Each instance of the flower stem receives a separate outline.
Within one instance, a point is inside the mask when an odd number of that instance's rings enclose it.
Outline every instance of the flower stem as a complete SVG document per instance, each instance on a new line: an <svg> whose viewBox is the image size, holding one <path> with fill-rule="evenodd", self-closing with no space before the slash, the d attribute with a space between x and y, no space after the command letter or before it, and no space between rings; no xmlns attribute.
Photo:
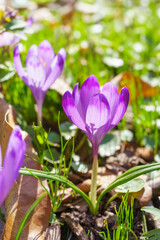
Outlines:
<svg viewBox="0 0 160 240"><path fill-rule="evenodd" d="M97 180L98 164L98 148L96 152L94 145L93 148L93 161L92 170L91 183L90 194L89 196L93 205L93 211L95 211L91 213L95 215L96 213L96 209L97 195L96 190L97 192Z"/></svg>
<svg viewBox="0 0 160 240"><path fill-rule="evenodd" d="M39 127L41 122L42 124L42 104L40 103L38 104L37 105L37 123Z"/></svg>

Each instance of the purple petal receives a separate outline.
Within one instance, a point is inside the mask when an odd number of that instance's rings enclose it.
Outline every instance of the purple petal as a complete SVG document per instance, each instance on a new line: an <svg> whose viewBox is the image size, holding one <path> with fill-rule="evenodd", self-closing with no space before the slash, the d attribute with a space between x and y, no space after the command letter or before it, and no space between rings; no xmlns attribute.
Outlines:
<svg viewBox="0 0 160 240"><path fill-rule="evenodd" d="M92 75L88 77L83 84L80 91L80 101L79 110L81 113L83 119L85 122L86 113L89 102L93 95L100 92L100 89L99 84L97 78L93 75Z"/></svg>
<svg viewBox="0 0 160 240"><path fill-rule="evenodd" d="M112 120L114 116L118 106L119 100L119 95L118 91L116 87L113 83L109 82L107 83L103 86L102 93L104 94L108 101L110 106L111 114L111 118Z"/></svg>
<svg viewBox="0 0 160 240"><path fill-rule="evenodd" d="M26 67L27 67L28 78L29 80L29 84L36 88L42 88L45 82L46 76L44 69L38 57L38 56L33 55L29 57L27 63Z"/></svg>
<svg viewBox="0 0 160 240"><path fill-rule="evenodd" d="M64 49L61 49L57 54L52 63L51 66L52 71L51 72L46 81L43 87L43 90L46 91L50 88L50 87L60 75L62 72L64 64L66 57L66 53Z"/></svg>
<svg viewBox="0 0 160 240"><path fill-rule="evenodd" d="M68 90L63 96L62 100L62 104L64 111L70 120L79 128L84 131L85 131L85 125L79 114L79 112L78 112L73 99L72 95Z"/></svg>
<svg viewBox="0 0 160 240"><path fill-rule="evenodd" d="M28 54L27 52L26 63L27 65L27 62L30 57L30 56L34 55L38 56L38 49L37 45L33 44L29 49Z"/></svg>
<svg viewBox="0 0 160 240"><path fill-rule="evenodd" d="M17 43L19 43L17 42L21 39L19 38L12 32L4 32L0 34L0 47L8 46L12 46Z"/></svg>
<svg viewBox="0 0 160 240"><path fill-rule="evenodd" d="M0 207L1 205L7 196L11 188L18 176L20 167L21 167L24 159L24 155L26 151L26 146L25 142L22 138L20 131L20 127L18 126L16 126L12 132L11 136L10 137L7 149L4 160L3 168L1 172L0 173Z"/></svg>
<svg viewBox="0 0 160 240"><path fill-rule="evenodd" d="M86 129L90 135L90 141L96 145L99 144L94 141L98 141L94 138L94 136L101 127L106 125L110 119L110 107L108 102L106 98L103 94L99 93L98 93L91 98L89 103L88 106L86 114ZM100 137L101 139L101 136Z"/></svg>
<svg viewBox="0 0 160 240"><path fill-rule="evenodd" d="M125 87L123 88L122 88L120 96L118 105L117 110L115 113L115 115L111 123L110 129L111 129L118 124L119 121L121 120L125 113L127 109L129 101L129 92L127 88Z"/></svg>
<svg viewBox="0 0 160 240"><path fill-rule="evenodd" d="M73 97L76 108L77 108L79 101L80 97L79 90L79 84L77 83L73 89L72 96Z"/></svg>
<svg viewBox="0 0 160 240"><path fill-rule="evenodd" d="M104 125L99 128L94 136L94 141L98 147L99 145L107 133L110 129L110 118L109 118L105 125Z"/></svg>
<svg viewBox="0 0 160 240"><path fill-rule="evenodd" d="M2 150L0 145L0 169L2 166ZM0 170L1 172L1 168Z"/></svg>
<svg viewBox="0 0 160 240"><path fill-rule="evenodd" d="M50 67L51 69L51 64L55 56L53 49L50 43L46 40L45 40L41 42L38 48L38 53L40 60L41 61L44 68L46 72L47 77L48 76L51 70Z"/></svg>
<svg viewBox="0 0 160 240"><path fill-rule="evenodd" d="M31 17L27 19L26 24L26 28L32 27L31 26L33 23L33 17Z"/></svg>
<svg viewBox="0 0 160 240"><path fill-rule="evenodd" d="M23 75L24 77L26 75L23 67L21 62L19 49L18 44L14 49L13 58L14 64L18 74L21 79Z"/></svg>

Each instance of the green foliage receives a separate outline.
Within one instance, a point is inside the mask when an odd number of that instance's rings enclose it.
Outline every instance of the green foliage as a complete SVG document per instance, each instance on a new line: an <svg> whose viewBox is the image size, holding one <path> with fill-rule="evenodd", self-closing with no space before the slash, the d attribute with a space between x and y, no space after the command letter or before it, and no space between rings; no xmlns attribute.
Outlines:
<svg viewBox="0 0 160 240"><path fill-rule="evenodd" d="M133 205L134 201L132 198L131 205L128 205L127 201L128 197L128 191L123 198L119 208L118 211L116 210L117 217L115 223L115 228L113 231L113 238L111 238L110 229L109 229L107 221L106 220L106 224L107 236L106 236L105 232L100 232L99 235L100 235L102 239L107 240L119 240L119 239L123 240L127 240L131 239L130 236L133 235L135 239L138 239L136 235L133 231L132 229L133 227Z"/></svg>
<svg viewBox="0 0 160 240"><path fill-rule="evenodd" d="M127 193L127 192L131 193L140 191L144 186L145 184L144 180L140 178L135 178L137 179L134 179L128 182L117 187L115 191L119 193Z"/></svg>
<svg viewBox="0 0 160 240"><path fill-rule="evenodd" d="M134 179L139 176L156 170L160 170L160 164L158 163L152 163L154 164L149 164L142 166L137 166L130 169L124 173L114 181L110 184L108 185L106 189L102 191L97 200L96 208L94 208L92 203L88 196L75 185L67 179L66 178L66 177L51 173L52 172L41 171L30 169L22 169L20 170L20 174L28 175L32 175L33 174L38 177L41 178L45 178L49 180L60 182L70 187L76 192L80 194L84 199L88 205L91 212L91 213L95 215L98 212L100 203L104 195L111 190L116 187L128 182L133 179Z"/></svg>
<svg viewBox="0 0 160 240"><path fill-rule="evenodd" d="M159 240L160 238L160 229L154 229L156 230L152 230L148 232L143 234L140 238L140 239L153 240Z"/></svg>
<svg viewBox="0 0 160 240"><path fill-rule="evenodd" d="M160 209L159 209L152 207L146 206L140 209L143 211L145 211L150 213L154 215L155 215L154 221L155 220L159 220L160 218Z"/></svg>

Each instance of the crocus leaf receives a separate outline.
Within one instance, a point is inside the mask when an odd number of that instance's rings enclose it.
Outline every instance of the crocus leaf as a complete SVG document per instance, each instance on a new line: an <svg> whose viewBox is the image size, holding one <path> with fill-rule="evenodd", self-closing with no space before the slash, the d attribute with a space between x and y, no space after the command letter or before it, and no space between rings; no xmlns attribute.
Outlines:
<svg viewBox="0 0 160 240"><path fill-rule="evenodd" d="M101 143L99 147L99 155L102 157L109 156L113 155L116 151L120 149L120 138L118 134L114 133L108 133L104 138Z"/></svg>
<svg viewBox="0 0 160 240"><path fill-rule="evenodd" d="M127 193L127 192L131 193L140 191L144 186L145 184L144 180L140 178L135 178L137 179L134 179L126 183L119 186L115 189L116 192L121 193Z"/></svg>
<svg viewBox="0 0 160 240"><path fill-rule="evenodd" d="M89 206L90 210L93 214L96 214L98 211L100 203L104 195L108 192L114 188L119 186L134 179L139 176L156 170L160 170L160 164L158 163L152 163L154 164L150 164L139 166L134 167L130 169L124 173L119 177L111 183L102 191L97 200L96 207L96 209L94 209L92 202L86 194L82 191L75 185L70 181L64 177L49 172L39 171L41 170L27 169L21 169L20 172L22 174L32 176L30 175L34 174L39 177L52 180L54 181L58 181L63 183L70 187L75 191L81 195L85 200ZM32 174L30 173L31 171L32 173Z"/></svg>

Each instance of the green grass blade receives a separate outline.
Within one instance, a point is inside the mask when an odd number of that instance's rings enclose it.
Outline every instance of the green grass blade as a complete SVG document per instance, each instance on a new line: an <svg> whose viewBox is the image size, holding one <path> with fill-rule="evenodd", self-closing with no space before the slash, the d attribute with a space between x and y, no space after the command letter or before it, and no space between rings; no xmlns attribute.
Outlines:
<svg viewBox="0 0 160 240"><path fill-rule="evenodd" d="M27 169L29 170L21 168L19 172L20 174L32 176L32 174L28 171L30 171L38 177L39 177L51 180L60 182L65 184L70 187L76 192L82 196L87 203L89 207L91 212L94 212L92 203L88 196L79 188L66 178L67 177L57 175L49 172L47 172L31 169Z"/></svg>

